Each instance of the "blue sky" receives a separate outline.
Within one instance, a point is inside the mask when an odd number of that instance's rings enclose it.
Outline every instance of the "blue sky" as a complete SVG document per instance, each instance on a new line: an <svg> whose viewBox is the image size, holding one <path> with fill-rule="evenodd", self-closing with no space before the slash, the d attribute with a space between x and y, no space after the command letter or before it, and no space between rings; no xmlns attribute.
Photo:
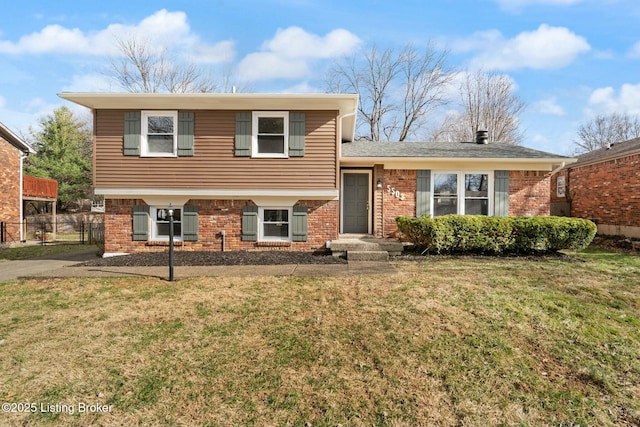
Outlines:
<svg viewBox="0 0 640 427"><path fill-rule="evenodd" d="M214 72L227 72L254 92L324 92L324 74L335 59L372 43L384 47L423 46L430 42L450 51L450 65L460 73L479 68L509 75L528 108L521 118L525 146L561 154L571 154L578 126L599 113L617 112L640 116L640 3L636 0L402 0L398 1L300 0L187 0L161 1L111 0L107 2L64 1L46 2L23 0L3 5L3 19L0 23L0 122L22 135L42 117L64 103L56 94L65 91L122 91L103 74L115 52L114 37L138 34L158 45L167 45L173 54L210 68Z"/></svg>

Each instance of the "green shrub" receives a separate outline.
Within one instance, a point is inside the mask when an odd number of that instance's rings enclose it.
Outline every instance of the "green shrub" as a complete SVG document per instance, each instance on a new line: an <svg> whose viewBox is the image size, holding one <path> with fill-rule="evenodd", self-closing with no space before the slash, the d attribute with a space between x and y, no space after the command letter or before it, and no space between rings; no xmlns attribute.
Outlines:
<svg viewBox="0 0 640 427"><path fill-rule="evenodd" d="M497 217L462 215L448 215L432 218L425 216L417 218L402 216L396 219L399 230L405 238L417 247L431 253L490 253L494 254L509 253L529 253L555 251L563 249L580 249L588 246L596 234L596 225L590 221L577 218L553 217Z"/></svg>

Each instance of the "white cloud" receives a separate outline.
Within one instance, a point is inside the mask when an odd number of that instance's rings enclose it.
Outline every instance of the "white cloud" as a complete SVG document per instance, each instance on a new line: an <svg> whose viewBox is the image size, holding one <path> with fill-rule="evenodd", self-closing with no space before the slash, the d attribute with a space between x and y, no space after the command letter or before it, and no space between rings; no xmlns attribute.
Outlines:
<svg viewBox="0 0 640 427"><path fill-rule="evenodd" d="M248 55L239 63L239 78L250 81L266 80L280 78L301 78L310 75L312 69L311 65L313 61L337 57L351 52L362 42L358 37L346 30L342 29L334 30L324 36L309 33L298 27L290 27L284 30L279 29L273 39L264 42L260 52L255 52Z"/></svg>
<svg viewBox="0 0 640 427"><path fill-rule="evenodd" d="M291 79L304 77L310 74L310 68L304 59L285 58L278 56L276 53L268 52L251 53L243 59L239 65L239 69L240 79L250 81L267 80L279 78L284 78Z"/></svg>
<svg viewBox="0 0 640 427"><path fill-rule="evenodd" d="M0 40L0 53L15 54L37 54L50 53L59 54L112 55L119 54L115 42L116 38L125 39L135 37L145 41L151 46L165 47L169 49L179 47L181 51L193 53L193 57L197 57L199 62L228 62L233 58L234 44L230 41L223 41L212 44L206 44L192 33L185 12L172 12L162 9L147 17L135 25L113 24L102 30L91 32L84 32L77 28L70 29L59 25L48 25L38 32L22 36L17 42L5 40Z"/></svg>
<svg viewBox="0 0 640 427"><path fill-rule="evenodd" d="M566 112L557 102L557 97L551 97L536 102L531 105L531 110L535 112L543 114L547 114L557 116L565 116Z"/></svg>
<svg viewBox="0 0 640 427"><path fill-rule="evenodd" d="M333 30L324 37L308 33L299 27L290 27L284 30L279 29L274 38L264 43L262 47L263 50L272 52L284 57L293 58L330 58L342 55L347 54L360 43L360 39L349 31L342 29Z"/></svg>
<svg viewBox="0 0 640 427"><path fill-rule="evenodd" d="M106 92L114 90L121 90L121 88L114 85L111 79L109 79L106 75L99 73L92 73L90 74L74 75L70 83L64 86L61 91L64 92Z"/></svg>
<svg viewBox="0 0 640 427"><path fill-rule="evenodd" d="M640 41L639 41L633 45L629 52L629 57L634 58L640 58Z"/></svg>
<svg viewBox="0 0 640 427"><path fill-rule="evenodd" d="M553 27L543 23L537 30L521 33L511 39L506 39L497 31L488 31L474 34L471 39L454 42L454 50L467 51L477 50L481 52L472 61L472 67L490 70L513 70L526 68L535 69L553 69L565 67L575 60L577 56L590 50L590 46L584 38L575 34L565 27Z"/></svg>
<svg viewBox="0 0 640 427"><path fill-rule="evenodd" d="M618 92L612 87L605 87L594 90L591 95L586 110L586 115L594 115L600 113L608 114L618 112L624 112L635 115L640 113L640 84L623 84Z"/></svg>

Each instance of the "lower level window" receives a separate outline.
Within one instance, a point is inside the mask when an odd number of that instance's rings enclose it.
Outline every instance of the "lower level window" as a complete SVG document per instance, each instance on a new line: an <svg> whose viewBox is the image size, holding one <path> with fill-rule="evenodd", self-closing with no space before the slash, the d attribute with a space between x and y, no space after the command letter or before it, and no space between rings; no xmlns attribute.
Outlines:
<svg viewBox="0 0 640 427"><path fill-rule="evenodd" d="M489 213L488 174L465 174L465 209L464 213L470 215L488 215Z"/></svg>
<svg viewBox="0 0 640 427"><path fill-rule="evenodd" d="M440 216L450 214L485 215L490 215L490 193L491 195L490 180L490 173L437 172L432 175L433 187L433 216Z"/></svg>
<svg viewBox="0 0 640 427"><path fill-rule="evenodd" d="M291 229L290 224L291 212L291 208L259 208L259 234L260 232L259 240L264 241L291 241Z"/></svg>
<svg viewBox="0 0 640 427"><path fill-rule="evenodd" d="M458 213L458 175L455 173L436 173L434 176L434 193L433 216L439 216Z"/></svg>
<svg viewBox="0 0 640 427"><path fill-rule="evenodd" d="M157 207L152 209L151 215L152 221L152 225L151 236L152 240L169 240L170 234L170 226L169 207ZM174 240L182 240L182 227L181 208L173 208L173 224Z"/></svg>

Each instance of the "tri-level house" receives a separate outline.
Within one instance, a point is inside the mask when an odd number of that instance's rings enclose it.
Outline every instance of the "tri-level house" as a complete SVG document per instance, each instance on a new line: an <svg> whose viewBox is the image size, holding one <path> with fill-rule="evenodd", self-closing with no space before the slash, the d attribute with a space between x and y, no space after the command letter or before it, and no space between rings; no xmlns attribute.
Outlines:
<svg viewBox="0 0 640 427"><path fill-rule="evenodd" d="M64 93L60 97L92 109L94 126L94 192L105 197L105 254L164 250L169 237L168 207L174 208L174 236L183 250L322 250L344 234L396 237L395 218L399 215L441 215L450 213L496 215L549 215L549 179L552 171L573 159L520 147L489 143L484 133L471 143L387 143L354 141L358 96L353 94L178 94Z"/></svg>

